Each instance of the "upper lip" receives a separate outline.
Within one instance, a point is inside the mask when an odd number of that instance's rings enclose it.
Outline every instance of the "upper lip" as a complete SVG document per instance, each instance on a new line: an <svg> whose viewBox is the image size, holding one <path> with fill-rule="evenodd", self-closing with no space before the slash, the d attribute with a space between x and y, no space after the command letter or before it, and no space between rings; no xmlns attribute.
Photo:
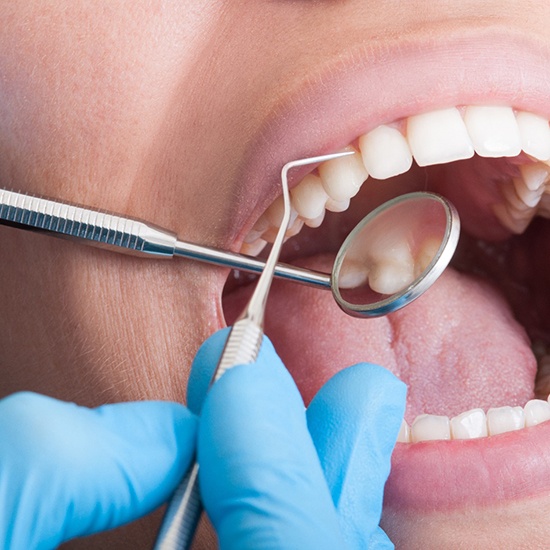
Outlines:
<svg viewBox="0 0 550 550"><path fill-rule="evenodd" d="M547 99L547 82L550 77L550 53L539 41L520 32L497 26L472 26L470 21L468 26L442 30L439 37L409 36L391 43L359 44L311 69L272 111L264 121L256 140L249 149L239 174L250 207L235 217L229 230L227 246L238 249L244 237L261 214L280 192L280 170L285 163L291 160L333 152L347 145L360 135L381 124L437 108L473 104L504 104L550 118L550 103ZM299 182L310 167L289 174L290 186Z"/></svg>

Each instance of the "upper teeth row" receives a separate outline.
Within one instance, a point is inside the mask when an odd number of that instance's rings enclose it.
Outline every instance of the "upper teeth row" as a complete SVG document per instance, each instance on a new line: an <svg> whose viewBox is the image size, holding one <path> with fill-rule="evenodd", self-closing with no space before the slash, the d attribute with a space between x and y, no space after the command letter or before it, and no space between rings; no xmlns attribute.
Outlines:
<svg viewBox="0 0 550 550"><path fill-rule="evenodd" d="M525 111L517 111L505 106L468 106L437 110L414 116L392 124L379 126L358 139L359 154L327 161L319 166L318 175L308 174L291 192L292 213L288 236L297 234L304 224L313 227L320 226L326 210L340 212L348 208L350 199L355 196L369 175L377 179L386 179L408 171L414 159L419 166L435 165L472 157L475 153L483 157L515 157L523 151L536 161L550 161L550 127L546 119ZM520 167L522 177L516 178L503 187L503 204L495 206L495 213L508 228L515 232L523 231L535 213L534 207L540 204L550 169L545 162ZM242 252L252 254L258 253L268 241L272 241L282 220L282 197L278 198L260 218L246 238ZM543 215L550 215L550 198L541 205Z"/></svg>
<svg viewBox="0 0 550 550"><path fill-rule="evenodd" d="M550 420L550 402L540 399L532 399L523 407L512 407L508 406L489 409L487 413L478 408L465 412L450 419L446 416L424 414L417 416L410 427L404 420L398 438L398 442L409 443L415 443L425 441L460 439L473 439L496 435L537 425Z"/></svg>

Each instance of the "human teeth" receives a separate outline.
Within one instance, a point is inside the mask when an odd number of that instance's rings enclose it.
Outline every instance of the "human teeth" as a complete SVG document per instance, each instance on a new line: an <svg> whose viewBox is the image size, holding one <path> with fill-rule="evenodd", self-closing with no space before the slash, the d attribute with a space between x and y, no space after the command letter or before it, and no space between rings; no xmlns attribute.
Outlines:
<svg viewBox="0 0 550 550"><path fill-rule="evenodd" d="M518 124L511 108L502 106L468 106L464 114L464 121L476 153L483 157L506 157L517 156L521 150L521 142Z"/></svg>
<svg viewBox="0 0 550 550"><path fill-rule="evenodd" d="M449 418L445 416L440 416L425 414L423 414L416 417L411 426L411 441L414 443L423 441L442 440L451 440L450 423Z"/></svg>
<svg viewBox="0 0 550 550"><path fill-rule="evenodd" d="M311 219L305 219L304 222L308 227L315 228L319 227L322 223L324 219L326 211L324 210L323 210L320 215L315 218Z"/></svg>
<svg viewBox="0 0 550 550"><path fill-rule="evenodd" d="M320 216L324 211L328 196L323 187L321 179L313 174L310 174L305 176L298 186L291 191L292 205L300 216L305 219L314 219Z"/></svg>
<svg viewBox="0 0 550 550"><path fill-rule="evenodd" d="M550 404L546 401L534 399L527 402L524 408L525 420L525 426L530 427L550 420Z"/></svg>
<svg viewBox="0 0 550 550"><path fill-rule="evenodd" d="M405 288L414 281L415 273L415 267L413 258L407 243L400 243L385 249L373 250L369 259L371 264L368 273L369 286L377 292L388 295L398 292Z"/></svg>
<svg viewBox="0 0 550 550"><path fill-rule="evenodd" d="M326 203L326 210L337 213L342 212L348 209L350 203L349 199L342 201L335 201L329 197Z"/></svg>
<svg viewBox="0 0 550 550"><path fill-rule="evenodd" d="M422 244L415 258L415 278L421 275L436 256L440 246L441 246L441 239L432 237L425 240Z"/></svg>
<svg viewBox="0 0 550 550"><path fill-rule="evenodd" d="M550 159L550 129L548 121L541 117L531 113L521 111L516 114L516 118L519 130L521 142L521 146L524 152L540 160L546 160Z"/></svg>
<svg viewBox="0 0 550 550"><path fill-rule="evenodd" d="M268 242L258 237L256 240L250 243L243 243L242 247L240 252L245 255L254 256L258 255L265 247Z"/></svg>
<svg viewBox="0 0 550 550"><path fill-rule="evenodd" d="M488 436L486 415L482 409L474 409L453 417L450 421L452 439L471 439L484 437Z"/></svg>
<svg viewBox="0 0 550 550"><path fill-rule="evenodd" d="M549 179L549 167L542 163L539 162L520 166L521 175L526 187L532 191L537 191L542 188Z"/></svg>
<svg viewBox="0 0 550 550"><path fill-rule="evenodd" d="M487 415L488 432L490 436L522 429L525 425L525 417L523 408L518 406L515 407L505 406L504 407L492 408L488 410Z"/></svg>
<svg viewBox="0 0 550 550"><path fill-rule="evenodd" d="M538 189L534 190L530 190L527 186L522 178L514 178L512 179L517 195L525 205L533 209L539 203L544 190L544 185Z"/></svg>
<svg viewBox="0 0 550 550"><path fill-rule="evenodd" d="M329 196L336 201L344 201L349 199L356 195L362 184L367 179L368 174L359 155L355 154L330 160L323 163L319 166L319 173L325 190ZM352 150L358 152L349 146L346 150Z"/></svg>
<svg viewBox="0 0 550 550"><path fill-rule="evenodd" d="M368 279L368 271L365 267L364 261L359 261L348 258L346 260L342 265L338 279L338 285L340 289L350 289L357 288L365 284Z"/></svg>
<svg viewBox="0 0 550 550"><path fill-rule="evenodd" d="M410 427L409 426L405 420L403 420L398 434L397 441L397 442L404 443L410 443L411 441Z"/></svg>
<svg viewBox="0 0 550 550"><path fill-rule="evenodd" d="M458 109L454 108L438 110L410 117L407 122L407 139L414 158L419 166L424 166L449 162L472 157L475 152Z"/></svg>
<svg viewBox="0 0 550 550"><path fill-rule="evenodd" d="M412 156L406 139L397 129L388 126L382 125L359 138L359 148L361 152L363 161L367 171L371 177L379 179L386 179L408 171L412 164Z"/></svg>

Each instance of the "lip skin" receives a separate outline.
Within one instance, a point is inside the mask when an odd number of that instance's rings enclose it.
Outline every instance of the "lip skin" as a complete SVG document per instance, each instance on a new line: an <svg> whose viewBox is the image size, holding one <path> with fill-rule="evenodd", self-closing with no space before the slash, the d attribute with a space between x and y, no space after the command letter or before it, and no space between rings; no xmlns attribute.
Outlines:
<svg viewBox="0 0 550 550"><path fill-rule="evenodd" d="M550 54L544 45L507 28L475 28L470 25L467 29L461 28L427 39L408 36L391 44L360 44L343 58L328 62L317 68L315 74L306 79L307 83L287 95L264 123L259 138L248 152L239 177L246 182L249 192L250 216L235 218L229 234L233 246L238 249L244 237L255 221L280 192L279 170L287 160L328 153L345 147L360 135L379 125L437 108L470 104L504 104L550 118L550 104L547 100L547 82L550 77ZM289 174L290 187L297 184L309 169L301 169Z"/></svg>
<svg viewBox="0 0 550 550"><path fill-rule="evenodd" d="M252 207L249 217L234 220L232 239L236 248L259 216L279 193L279 167L289 160L338 150L378 125L437 108L473 104L505 104L550 118L550 103L547 98L547 83L550 76L550 51L536 40L527 39L522 33L513 34L509 28L470 28L420 39L409 36L389 46L380 44L360 45L346 56L317 69L317 74L287 97L264 124L261 136L249 152L241 177L250 190ZM394 454L392 473L387 485L385 501L388 510L426 511L459 509L465 505L484 507L543 494L550 489L550 425L543 425L525 430L485 439L398 446ZM296 170L291 176L291 187L299 182L305 172ZM506 478L502 472L502 452L506 451ZM518 460L529 453L529 461Z"/></svg>

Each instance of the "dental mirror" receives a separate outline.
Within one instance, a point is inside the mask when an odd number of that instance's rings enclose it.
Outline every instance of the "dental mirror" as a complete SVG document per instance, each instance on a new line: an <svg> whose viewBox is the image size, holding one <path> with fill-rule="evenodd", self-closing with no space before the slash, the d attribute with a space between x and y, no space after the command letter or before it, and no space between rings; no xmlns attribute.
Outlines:
<svg viewBox="0 0 550 550"><path fill-rule="evenodd" d="M400 196L381 205L365 217L350 233L338 252L331 275L331 288L335 299L342 310L355 317L374 317L388 314L408 304L420 296L437 280L449 263L457 246L460 230L460 220L455 207L441 196L424 191Z"/></svg>

